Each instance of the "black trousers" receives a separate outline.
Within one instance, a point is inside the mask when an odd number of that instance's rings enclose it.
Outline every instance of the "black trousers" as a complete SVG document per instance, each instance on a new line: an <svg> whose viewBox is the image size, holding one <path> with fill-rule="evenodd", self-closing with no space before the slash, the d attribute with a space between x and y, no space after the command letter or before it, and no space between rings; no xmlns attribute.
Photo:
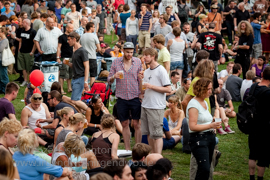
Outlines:
<svg viewBox="0 0 270 180"><path fill-rule="evenodd" d="M190 133L189 146L190 144L191 151L197 161L198 167L195 180L208 180L209 178L210 168L212 160L212 158L216 142L215 141L215 134L212 132L209 131L202 134L196 133Z"/></svg>
<svg viewBox="0 0 270 180"><path fill-rule="evenodd" d="M42 61L56 61L56 53L54 54L43 54L41 55L42 59Z"/></svg>
<svg viewBox="0 0 270 180"><path fill-rule="evenodd" d="M242 54L237 54L234 62L237 63L239 63L242 67L243 79L246 79L246 73L249 69L250 63L250 56L249 54L245 54L241 53Z"/></svg>
<svg viewBox="0 0 270 180"><path fill-rule="evenodd" d="M229 43L232 43L232 32L234 32L234 26L233 22L230 22L226 21L227 30Z"/></svg>

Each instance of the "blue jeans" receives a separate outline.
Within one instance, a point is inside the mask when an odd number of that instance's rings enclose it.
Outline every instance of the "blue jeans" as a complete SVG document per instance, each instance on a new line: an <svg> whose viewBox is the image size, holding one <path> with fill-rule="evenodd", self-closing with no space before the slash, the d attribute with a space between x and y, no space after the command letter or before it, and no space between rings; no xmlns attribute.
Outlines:
<svg viewBox="0 0 270 180"><path fill-rule="evenodd" d="M76 101L81 100L82 92L84 88L84 77L79 77L81 78L73 79L72 80L72 91L71 100L72 100Z"/></svg>
<svg viewBox="0 0 270 180"><path fill-rule="evenodd" d="M0 92L4 92L5 94L5 90L6 86L9 82L8 74L7 69L9 67L5 66L2 66L2 61L0 61Z"/></svg>
<svg viewBox="0 0 270 180"><path fill-rule="evenodd" d="M138 35L129 35L129 37L128 35L126 39L128 43L129 42L132 42L134 45L134 53L136 53L136 48Z"/></svg>

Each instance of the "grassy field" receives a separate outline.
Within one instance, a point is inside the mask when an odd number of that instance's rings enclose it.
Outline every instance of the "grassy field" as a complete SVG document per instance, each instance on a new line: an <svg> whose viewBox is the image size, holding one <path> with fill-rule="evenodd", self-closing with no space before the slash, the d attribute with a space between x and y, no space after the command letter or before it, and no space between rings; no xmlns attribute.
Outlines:
<svg viewBox="0 0 270 180"><path fill-rule="evenodd" d="M236 133L235 134L225 135L224 136L218 135L219 141L218 147L220 152L222 153L219 163L215 170L214 175L214 180L245 180L249 179L248 168L248 155L249 153L247 140L247 136L238 130L235 117L229 120L231 127ZM176 180L189 180L189 169L190 155L182 153L182 145L178 144L174 149L170 150L163 151L163 156L171 160L173 163L174 168L172 172L172 178ZM19 91L17 99L12 102L15 108L16 112L16 116L18 120L20 120L21 112L24 106L24 102L22 102L23 98L24 88L23 86ZM266 169L265 176L264 180L270 179L270 174L269 169ZM112 47L111 40L111 36L105 36L105 42L109 43ZM18 77L18 75L10 75L10 81L12 81ZM219 66L219 71L226 68L226 64ZM239 103L234 103L234 107L237 112ZM120 143L119 148L123 149L125 144ZM67 85L65 83L64 89L67 93ZM112 112L112 106L108 109ZM134 145L134 137L131 144ZM71 96L71 94L69 93L66 95ZM4 96L0 95L0 98Z"/></svg>

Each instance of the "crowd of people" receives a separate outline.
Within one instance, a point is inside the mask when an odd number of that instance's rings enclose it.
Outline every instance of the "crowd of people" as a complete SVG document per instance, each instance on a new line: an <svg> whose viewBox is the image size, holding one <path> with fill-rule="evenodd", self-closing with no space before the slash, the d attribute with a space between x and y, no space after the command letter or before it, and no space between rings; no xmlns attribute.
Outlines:
<svg viewBox="0 0 270 180"><path fill-rule="evenodd" d="M257 98L257 113L253 115L257 121L252 123L252 130L249 135L249 170L250 180L255 180L256 164L258 172L258 180L263 180L265 167L269 167L270 161L269 148L264 141L268 136L269 122L266 117L269 94L270 76L269 58L270 8L267 0L258 0L254 2L229 0L224 7L218 0L212 0L209 4L196 1L189 4L184 0L141 1L125 0L89 0L85 1L57 0L53 1L39 0L9 0L0 2L0 93L5 95L0 100L0 153L4 160L0 164L0 174L12 179L81 179L166 180L172 178L172 162L161 155L164 150L174 148L178 143L182 143L182 152L191 154L190 165L190 179L213 179L213 173L221 154L218 148L219 139L215 134L232 136L235 132L230 125L230 118L236 118L235 102L241 102L251 95ZM35 62L57 62L59 66L59 80L52 84L49 92L40 92L29 80L29 74L36 69ZM85 102L81 99L94 87L97 79L105 83L107 87L115 87L112 94L106 94L105 98L100 94L91 95L90 101ZM24 91L25 106L21 112L16 112L12 101L17 98L21 86ZM132 150L132 160L128 161L118 157L118 145L122 141L126 150ZM14 55L15 63L5 67L2 62L10 56L9 51ZM106 96L109 101L117 100L112 113L107 109ZM35 151L39 145L53 151L49 155ZM18 74L17 83L9 81L9 74ZM226 63L226 69L219 71L218 66ZM131 135L135 138L135 145L131 147ZM67 81L67 92L64 87L64 81ZM109 44L108 35L113 37ZM71 93L71 97L67 97L66 93ZM116 34L117 40L113 41Z"/></svg>

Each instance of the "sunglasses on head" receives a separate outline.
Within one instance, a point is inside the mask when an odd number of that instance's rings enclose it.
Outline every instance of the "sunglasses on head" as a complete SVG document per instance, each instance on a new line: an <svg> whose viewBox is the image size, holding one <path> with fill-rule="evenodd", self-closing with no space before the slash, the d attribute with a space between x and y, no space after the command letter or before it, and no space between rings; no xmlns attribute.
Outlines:
<svg viewBox="0 0 270 180"><path fill-rule="evenodd" d="M42 97L35 97L32 99L37 100L42 100Z"/></svg>

